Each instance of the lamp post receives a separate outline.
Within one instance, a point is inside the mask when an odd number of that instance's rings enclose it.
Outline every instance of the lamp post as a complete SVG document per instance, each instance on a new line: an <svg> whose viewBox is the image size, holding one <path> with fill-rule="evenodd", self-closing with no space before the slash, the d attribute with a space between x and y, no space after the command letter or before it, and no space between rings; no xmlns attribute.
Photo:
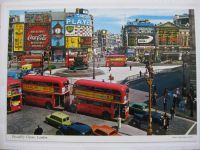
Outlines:
<svg viewBox="0 0 200 150"><path fill-rule="evenodd" d="M93 16L91 15L92 31L92 36L91 45L92 51L93 65L93 81L95 78L95 60L94 47L93 43L94 41L94 29L93 20Z"/></svg>
<svg viewBox="0 0 200 150"><path fill-rule="evenodd" d="M149 62L146 67L147 71L146 69L145 78L147 83L149 87L149 111L148 124L147 135L152 135L152 119L151 115L152 99L152 87L154 72L153 73L153 68L150 61Z"/></svg>

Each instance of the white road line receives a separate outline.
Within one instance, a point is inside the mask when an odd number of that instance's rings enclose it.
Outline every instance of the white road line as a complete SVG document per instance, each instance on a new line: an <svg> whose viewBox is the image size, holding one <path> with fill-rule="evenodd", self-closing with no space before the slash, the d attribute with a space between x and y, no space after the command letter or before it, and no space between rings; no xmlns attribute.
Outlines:
<svg viewBox="0 0 200 150"><path fill-rule="evenodd" d="M195 122L186 133L185 135L188 135L192 130L197 123L198 122Z"/></svg>

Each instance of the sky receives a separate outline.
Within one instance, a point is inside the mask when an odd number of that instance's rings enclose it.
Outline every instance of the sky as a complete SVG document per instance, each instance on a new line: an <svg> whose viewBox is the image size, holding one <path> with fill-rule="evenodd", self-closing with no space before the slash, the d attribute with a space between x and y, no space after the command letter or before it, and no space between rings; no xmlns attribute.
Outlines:
<svg viewBox="0 0 200 150"><path fill-rule="evenodd" d="M89 10L89 14L93 15L94 19L94 30L97 31L95 30L105 29L113 33L119 34L121 30L121 27L126 24L127 21L133 21L136 19L148 19L150 22L155 24L169 22L167 21L173 22L173 17L176 15L188 14L188 9L139 9L134 8L118 9L114 8L108 9L100 8L98 9L87 9ZM21 20L23 23L24 19L24 10L18 10L16 11L10 11L10 15L19 15L21 16ZM66 12L75 12L75 8L66 8ZM54 11L64 11L64 7L63 10L51 10Z"/></svg>

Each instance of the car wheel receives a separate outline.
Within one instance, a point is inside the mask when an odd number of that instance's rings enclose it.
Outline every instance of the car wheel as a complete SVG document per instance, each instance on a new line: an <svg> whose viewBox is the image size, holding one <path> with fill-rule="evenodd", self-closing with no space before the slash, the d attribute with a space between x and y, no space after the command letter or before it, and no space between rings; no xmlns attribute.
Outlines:
<svg viewBox="0 0 200 150"><path fill-rule="evenodd" d="M56 133L56 135L64 135L59 129Z"/></svg>
<svg viewBox="0 0 200 150"><path fill-rule="evenodd" d="M46 108L50 110L51 108L52 110L52 106L51 103L47 103L46 106Z"/></svg>
<svg viewBox="0 0 200 150"><path fill-rule="evenodd" d="M77 110L76 105L72 104L71 106L70 104L70 111L74 113L77 113Z"/></svg>

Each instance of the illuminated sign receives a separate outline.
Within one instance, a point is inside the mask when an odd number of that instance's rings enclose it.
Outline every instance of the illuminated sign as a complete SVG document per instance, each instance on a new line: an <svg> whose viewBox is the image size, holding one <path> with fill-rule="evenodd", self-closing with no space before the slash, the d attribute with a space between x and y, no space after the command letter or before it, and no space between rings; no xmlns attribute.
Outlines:
<svg viewBox="0 0 200 150"><path fill-rule="evenodd" d="M92 37L92 26L87 26L73 25L66 25L65 28L65 36L73 36L88 37Z"/></svg>
<svg viewBox="0 0 200 150"><path fill-rule="evenodd" d="M128 46L136 46L136 41L137 43L136 36L137 35L132 34L128 34Z"/></svg>
<svg viewBox="0 0 200 150"><path fill-rule="evenodd" d="M24 42L24 24L14 24L14 41L13 39L14 43L14 46L13 51L23 51L24 46L23 48Z"/></svg>
<svg viewBox="0 0 200 150"><path fill-rule="evenodd" d="M76 14L72 16L67 16L66 19L66 25L76 25L91 26L92 25L91 18L89 15L80 14Z"/></svg>
<svg viewBox="0 0 200 150"><path fill-rule="evenodd" d="M158 37L159 41L159 45L178 45L178 29L174 28L159 28L159 39Z"/></svg>
<svg viewBox="0 0 200 150"><path fill-rule="evenodd" d="M26 12L25 15L25 23L50 23L51 21L51 14L47 12L35 13L30 13Z"/></svg>
<svg viewBox="0 0 200 150"><path fill-rule="evenodd" d="M47 48L49 47L50 43L50 24L26 24L25 27L25 50L48 50Z"/></svg>
<svg viewBox="0 0 200 150"><path fill-rule="evenodd" d="M114 101L114 97L111 95L94 92L90 92L81 90L77 90L76 88L75 93L75 95L78 96L86 98L96 99L99 100L111 102L113 99Z"/></svg>
<svg viewBox="0 0 200 150"><path fill-rule="evenodd" d="M37 92L52 93L54 92L54 88L52 87L47 87L43 86L45 87L41 86L28 84L23 84L22 88L24 89L22 90L28 91Z"/></svg>
<svg viewBox="0 0 200 150"><path fill-rule="evenodd" d="M79 40L80 42L80 37L66 37L66 48L80 48L80 45Z"/></svg>
<svg viewBox="0 0 200 150"><path fill-rule="evenodd" d="M51 28L52 26L52 35L51 42L51 46L58 47L63 47L64 45L64 24L65 24L64 20L62 21L52 21Z"/></svg>
<svg viewBox="0 0 200 150"><path fill-rule="evenodd" d="M90 37L80 37L80 47L83 48L89 48L93 46L91 46L92 44L92 38Z"/></svg>

